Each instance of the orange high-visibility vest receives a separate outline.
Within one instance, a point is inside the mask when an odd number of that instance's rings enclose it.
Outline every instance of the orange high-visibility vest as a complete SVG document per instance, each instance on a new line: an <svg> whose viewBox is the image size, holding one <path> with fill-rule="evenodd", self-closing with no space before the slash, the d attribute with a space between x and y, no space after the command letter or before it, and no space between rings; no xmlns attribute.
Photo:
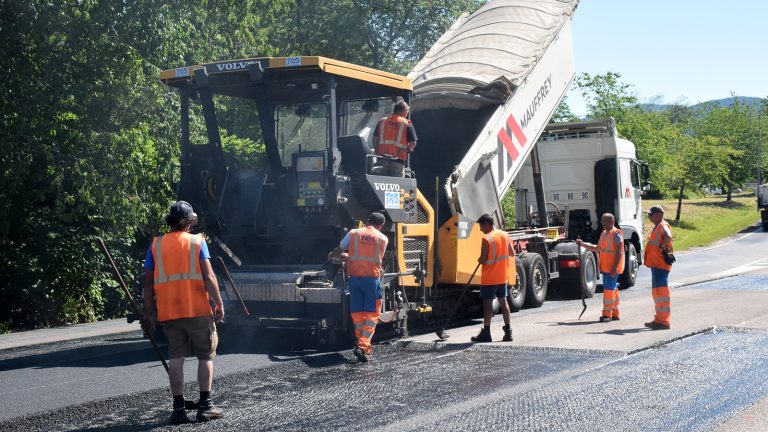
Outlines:
<svg viewBox="0 0 768 432"><path fill-rule="evenodd" d="M666 221L662 220L659 224L655 226L646 245L644 253L644 261L646 266L669 271L671 269L671 265L664 260L661 248L663 237L663 230L666 226L671 236L671 229L669 225ZM672 247L672 240L670 239L667 247L671 249Z"/></svg>
<svg viewBox="0 0 768 432"><path fill-rule="evenodd" d="M620 251L619 262L616 272L620 274L624 271L624 245L621 230L615 226L611 231L604 230L601 234L600 239L598 243L598 247L600 256L600 271L604 273L609 273L612 271L616 256L615 254L618 249ZM618 239L615 238L618 234Z"/></svg>
<svg viewBox="0 0 768 432"><path fill-rule="evenodd" d="M359 277L381 277L382 271L382 261L385 251L387 241L380 232L373 227L367 226L368 227L350 230L350 239L348 255L347 271L350 276Z"/></svg>
<svg viewBox="0 0 768 432"><path fill-rule="evenodd" d="M405 161L408 153L408 145L407 130L411 122L407 119L398 115L393 114L381 119L378 124L378 147L376 150L377 154L393 156Z"/></svg>
<svg viewBox="0 0 768 432"><path fill-rule="evenodd" d="M154 275L154 289L158 315L157 320L161 322L182 318L188 318L212 315L208 297L199 263L199 258L202 239L199 235L193 235L186 232L176 231L153 239L152 248L153 257L155 262Z"/></svg>
<svg viewBox="0 0 768 432"><path fill-rule="evenodd" d="M509 242L507 233L499 229L495 229L485 235L482 241L486 243L488 252L482 265L481 285L495 285L507 283L509 281L508 252Z"/></svg>

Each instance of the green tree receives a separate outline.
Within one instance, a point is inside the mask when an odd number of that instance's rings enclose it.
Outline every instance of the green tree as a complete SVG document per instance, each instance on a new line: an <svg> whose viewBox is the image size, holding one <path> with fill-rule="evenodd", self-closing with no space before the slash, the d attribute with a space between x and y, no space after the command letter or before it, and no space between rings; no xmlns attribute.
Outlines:
<svg viewBox="0 0 768 432"><path fill-rule="evenodd" d="M270 0L165 2L152 0L134 2L98 0L31 0L23 2L0 2L0 66L5 73L0 83L0 264L0 328L21 328L87 321L110 315L121 307L121 298L96 246L96 236L104 237L121 269L135 275L151 238L156 233L173 195L172 184L179 176L179 96L157 80L160 69L231 58L304 54L323 55L395 71L406 71L460 13L478 7L481 2L462 0L446 3L428 1L400 2ZM259 126L249 119L254 110L245 102L224 99L216 101L221 117L223 146L242 164L257 165L264 145L257 139ZM193 104L191 124L192 140L205 141L205 131L199 111Z"/></svg>
<svg viewBox="0 0 768 432"><path fill-rule="evenodd" d="M713 136L707 136L697 139L678 130L666 132L673 144L669 146L670 162L668 166L666 178L670 187L676 187L678 192L678 203L675 217L675 221L680 221L683 196L686 189L697 190L703 185L710 185L715 183L727 174L728 168L726 162L736 151Z"/></svg>
<svg viewBox="0 0 768 432"><path fill-rule="evenodd" d="M620 73L610 71L604 74L600 74L592 75L587 73L583 73L576 78L576 86L581 92L588 110L587 117L596 119L610 117L614 117L620 125L624 120L624 117L632 107L637 106L637 98L630 93L631 85L622 82Z"/></svg>
<svg viewBox="0 0 768 432"><path fill-rule="evenodd" d="M697 120L692 125L695 135L699 137L710 136L716 138L720 142L731 146L734 151L729 153L726 160L727 172L722 177L720 182L727 194L727 201L731 201L732 193L734 187L754 178L757 156L757 145L759 138L759 119L758 112L736 98L732 106L722 107L711 104L704 107Z"/></svg>
<svg viewBox="0 0 768 432"><path fill-rule="evenodd" d="M567 97L564 97L563 99L556 109L550 121L556 123L573 122L579 120L579 117L571 111L571 109L567 101Z"/></svg>

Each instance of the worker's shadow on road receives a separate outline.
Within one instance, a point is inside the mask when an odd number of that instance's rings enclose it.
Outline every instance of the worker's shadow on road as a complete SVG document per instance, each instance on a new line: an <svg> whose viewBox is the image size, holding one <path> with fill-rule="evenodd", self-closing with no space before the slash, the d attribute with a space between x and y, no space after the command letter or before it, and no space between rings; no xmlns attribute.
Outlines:
<svg viewBox="0 0 768 432"><path fill-rule="evenodd" d="M542 322L543 324L547 324L550 326L578 326L593 325L602 324L598 321L594 320L587 320L583 321L570 321L548 322Z"/></svg>
<svg viewBox="0 0 768 432"><path fill-rule="evenodd" d="M650 329L644 327L640 328L620 329L613 329L602 332L591 332L587 334L604 334L622 336L628 334L634 334L647 331L651 331Z"/></svg>

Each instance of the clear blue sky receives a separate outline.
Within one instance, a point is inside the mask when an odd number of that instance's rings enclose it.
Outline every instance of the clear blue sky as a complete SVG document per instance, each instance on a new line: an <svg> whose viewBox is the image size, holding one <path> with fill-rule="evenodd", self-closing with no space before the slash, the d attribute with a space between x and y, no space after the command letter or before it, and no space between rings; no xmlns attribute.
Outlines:
<svg viewBox="0 0 768 432"><path fill-rule="evenodd" d="M581 0L573 18L574 38L574 52L577 76L583 72L594 74L612 71L620 73L624 83L631 84L633 93L644 103L659 95L665 103L681 102L691 105L699 102L730 97L732 92L738 96L768 98L768 0ZM578 116L586 113L583 101L573 85L567 99L571 108Z"/></svg>

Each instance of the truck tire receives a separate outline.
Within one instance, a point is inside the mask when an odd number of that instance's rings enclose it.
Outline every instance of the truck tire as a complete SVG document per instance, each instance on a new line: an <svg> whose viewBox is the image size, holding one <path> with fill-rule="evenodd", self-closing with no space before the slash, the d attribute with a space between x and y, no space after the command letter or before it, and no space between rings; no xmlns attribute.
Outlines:
<svg viewBox="0 0 768 432"><path fill-rule="evenodd" d="M768 231L768 221L762 221L762 227L763 231Z"/></svg>
<svg viewBox="0 0 768 432"><path fill-rule="evenodd" d="M585 269L584 274L585 279L583 285L585 287L584 294L586 298L592 298L596 292L598 274L597 267L597 262L593 252L587 251L584 255L581 265ZM581 298L581 290L582 284L580 280L579 282L575 287L575 293L577 298Z"/></svg>
<svg viewBox="0 0 768 432"><path fill-rule="evenodd" d="M566 296L572 298L581 299L581 269L561 268L558 283L558 290ZM587 251L584 256L584 260L580 263L587 266L584 273L586 280L584 285L588 288L585 291L585 298L590 298L594 296L597 284L597 269L595 257L591 252ZM578 252L575 256L565 255L560 256L567 257L573 259L578 259Z"/></svg>
<svg viewBox="0 0 768 432"><path fill-rule="evenodd" d="M527 253L521 255L526 277L526 290L524 302L525 307L534 308L540 307L543 304L547 294L548 280L547 268L543 259L538 253Z"/></svg>
<svg viewBox="0 0 768 432"><path fill-rule="evenodd" d="M623 273L619 277L619 289L626 289L635 285L639 266L637 253L635 247L632 243L628 243L625 252L625 268Z"/></svg>
<svg viewBox="0 0 768 432"><path fill-rule="evenodd" d="M508 288L509 288L507 299L511 312L516 312L522 309L525 303L526 295L526 278L525 269L521 257L515 257L516 277L515 283L511 283Z"/></svg>

